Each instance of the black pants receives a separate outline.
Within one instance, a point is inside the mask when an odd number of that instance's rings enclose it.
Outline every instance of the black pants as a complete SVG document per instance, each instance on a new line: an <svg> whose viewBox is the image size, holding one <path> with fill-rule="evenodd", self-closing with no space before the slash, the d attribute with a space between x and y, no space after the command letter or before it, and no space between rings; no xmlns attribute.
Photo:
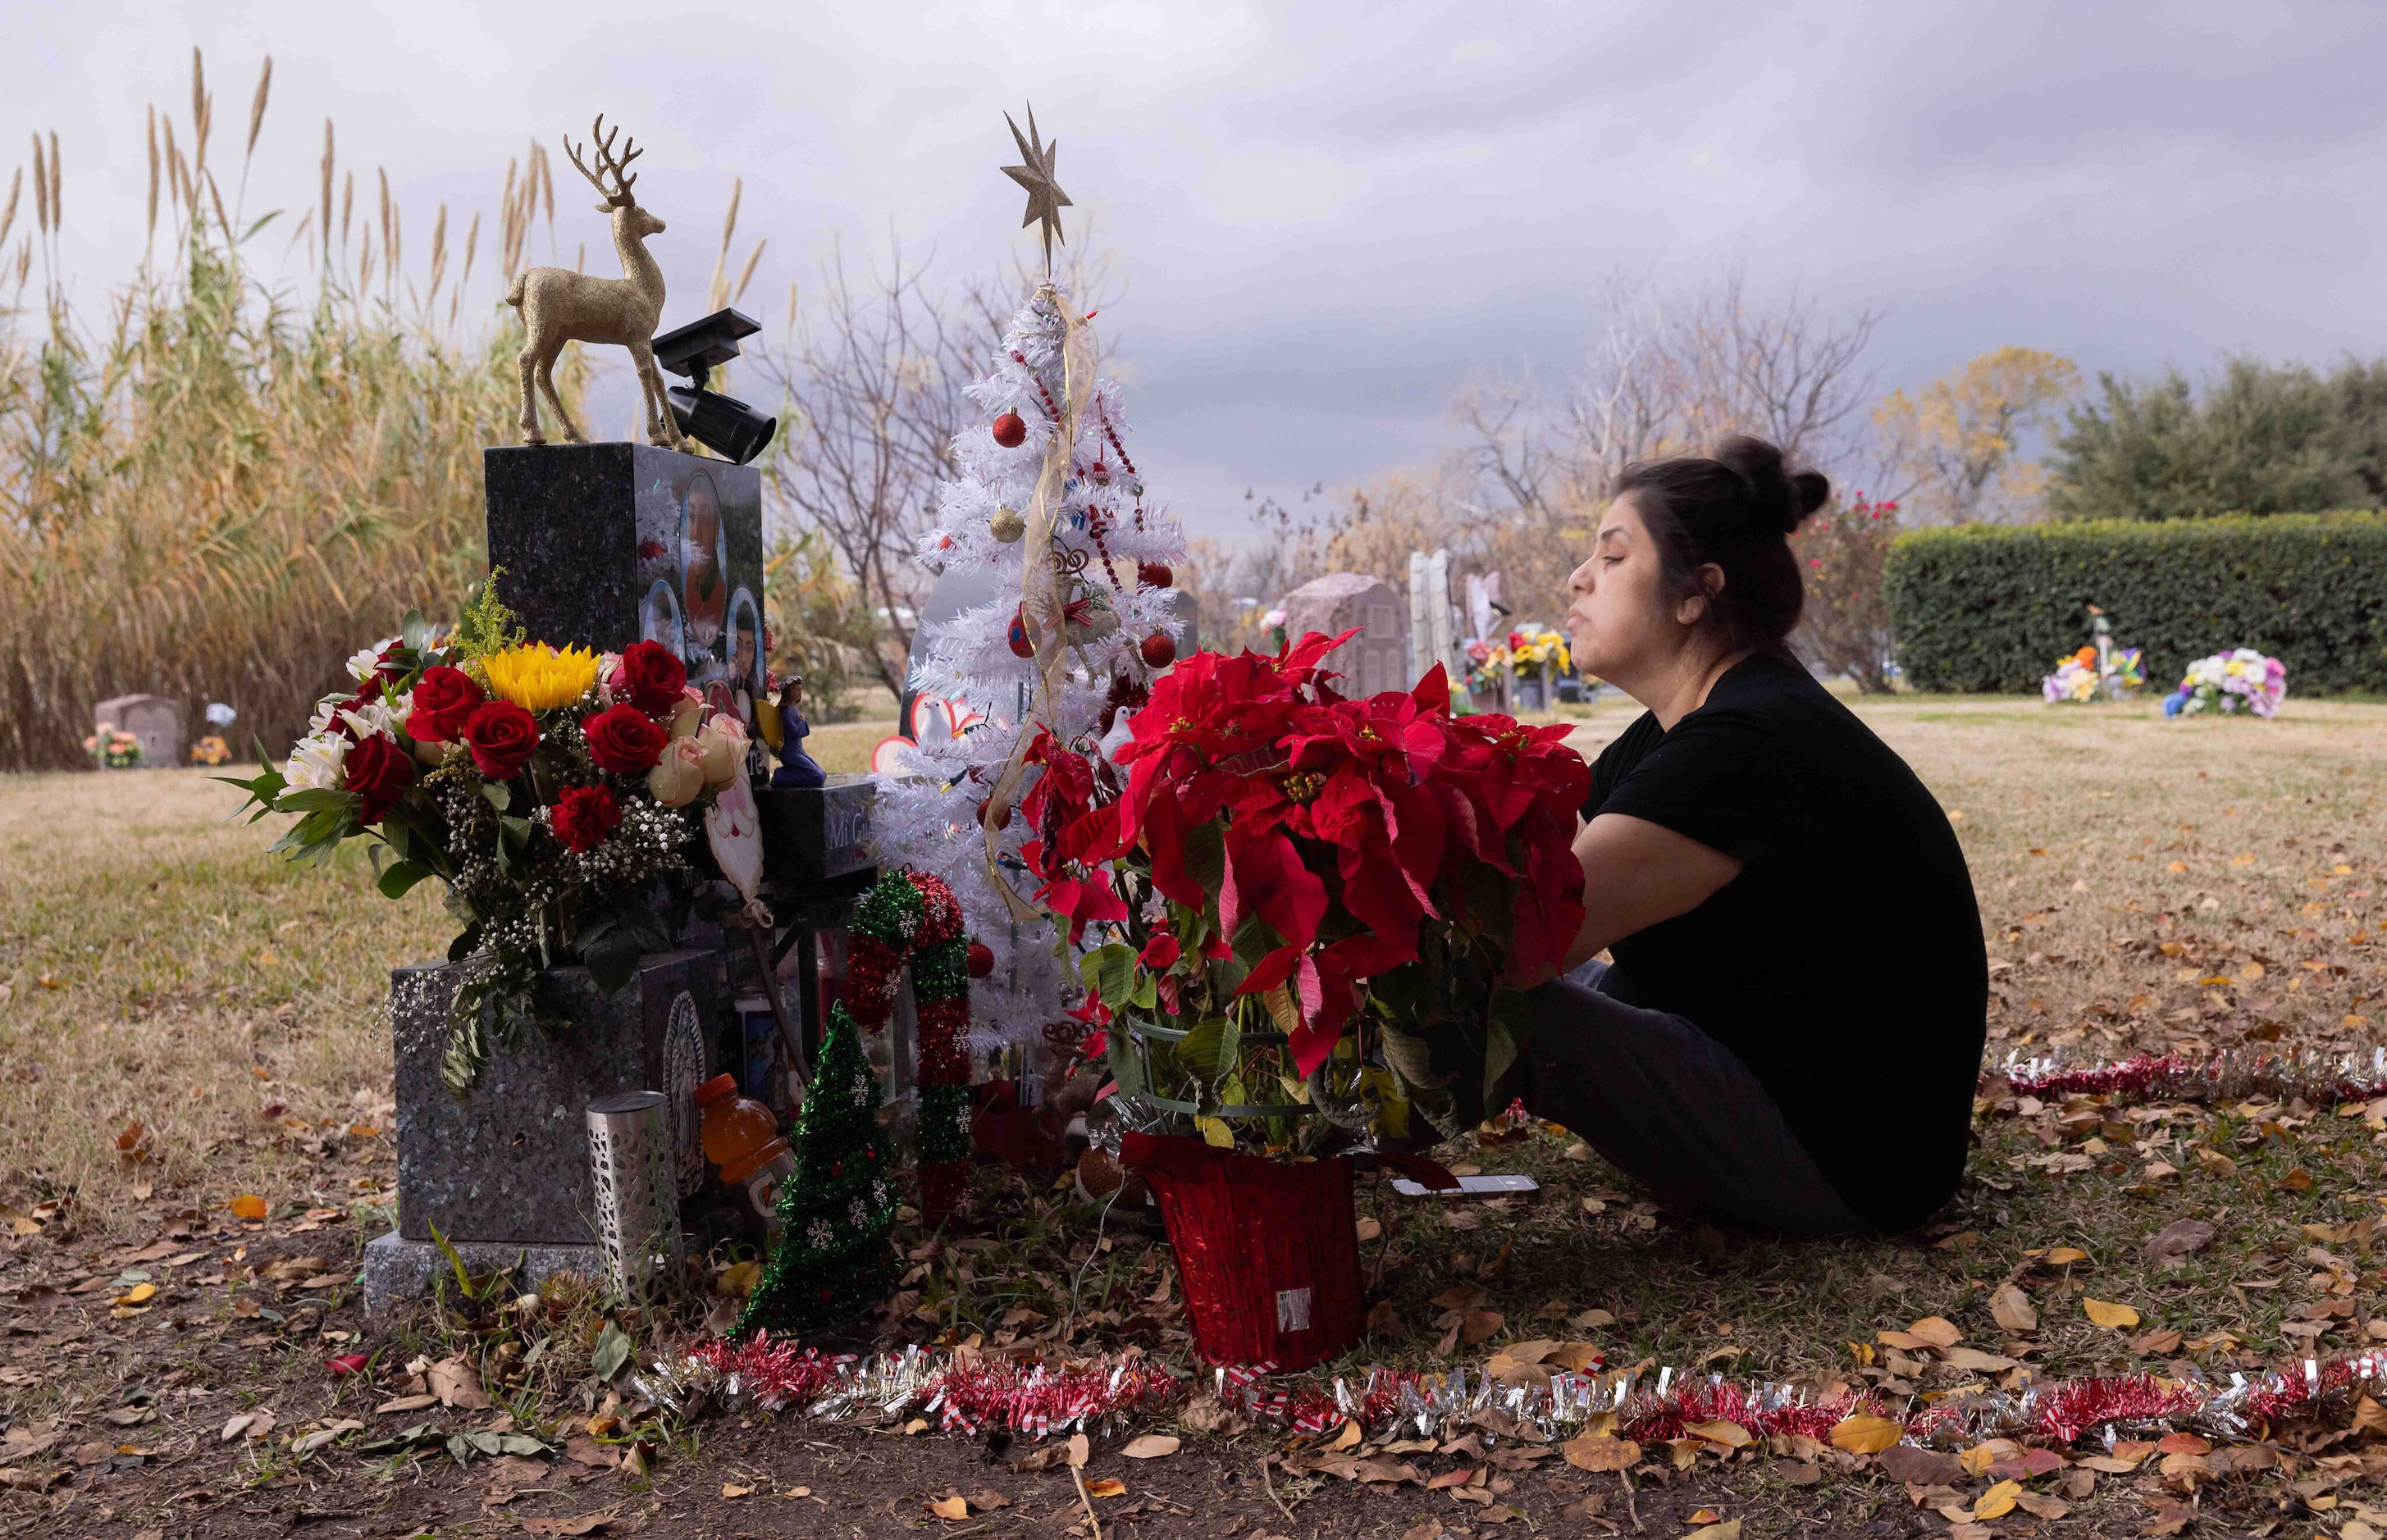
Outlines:
<svg viewBox="0 0 2387 1540"><path fill-rule="evenodd" d="M1630 1005L1602 986L1615 984L1610 965L1592 963L1531 991L1535 1025L1518 1068L1508 1078L1531 1112L1573 1130L1610 1162L1646 1184L1668 1206L1744 1227L1808 1234L1841 1233L1873 1228L1846 1205L1788 1129L1774 1097L1734 1053L1682 1016Z"/></svg>

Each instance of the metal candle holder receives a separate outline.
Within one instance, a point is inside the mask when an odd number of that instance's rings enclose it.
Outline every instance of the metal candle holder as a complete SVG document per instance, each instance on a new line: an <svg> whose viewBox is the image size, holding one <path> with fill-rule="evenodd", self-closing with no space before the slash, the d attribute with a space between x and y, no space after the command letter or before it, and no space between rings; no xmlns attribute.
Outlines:
<svg viewBox="0 0 2387 1540"><path fill-rule="evenodd" d="M611 1286L624 1299L645 1300L680 1274L684 1246L678 1220L677 1183L665 1130L663 1093L643 1091L600 1098L587 1105L586 1118L598 1229Z"/></svg>

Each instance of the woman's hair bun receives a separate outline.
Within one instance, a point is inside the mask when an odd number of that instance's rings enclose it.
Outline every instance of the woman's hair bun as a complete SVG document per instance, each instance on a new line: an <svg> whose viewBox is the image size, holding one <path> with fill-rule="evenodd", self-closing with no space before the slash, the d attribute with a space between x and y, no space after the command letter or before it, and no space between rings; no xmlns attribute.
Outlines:
<svg viewBox="0 0 2387 1540"><path fill-rule="evenodd" d="M1788 473L1781 449L1769 442L1737 435L1720 444L1713 458L1746 480L1754 495L1755 511L1770 532L1792 533L1830 498L1829 479L1812 469Z"/></svg>

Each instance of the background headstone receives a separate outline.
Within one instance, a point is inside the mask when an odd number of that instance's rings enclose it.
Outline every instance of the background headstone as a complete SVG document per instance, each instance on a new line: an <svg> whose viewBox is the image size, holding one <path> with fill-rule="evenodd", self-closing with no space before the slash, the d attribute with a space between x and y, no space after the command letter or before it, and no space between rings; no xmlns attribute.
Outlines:
<svg viewBox="0 0 2387 1540"><path fill-rule="evenodd" d="M133 694L101 701L95 709L95 727L104 731L111 728L130 733L140 741L142 754L140 764L143 768L171 767L182 764L184 739L184 708L180 701L148 694Z"/></svg>
<svg viewBox="0 0 2387 1540"><path fill-rule="evenodd" d="M1325 665L1342 674L1345 692L1358 696L1408 688L1414 681L1408 675L1408 640L1403 620L1407 607L1397 593L1383 580L1352 572L1321 576L1291 591L1282 600L1287 638L1297 639L1310 630L1332 636L1357 626L1361 631L1328 658Z"/></svg>

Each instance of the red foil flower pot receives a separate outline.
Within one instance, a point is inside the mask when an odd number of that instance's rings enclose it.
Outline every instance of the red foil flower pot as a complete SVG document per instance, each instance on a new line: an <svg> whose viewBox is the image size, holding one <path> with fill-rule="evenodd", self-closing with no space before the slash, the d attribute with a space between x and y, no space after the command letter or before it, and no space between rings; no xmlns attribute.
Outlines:
<svg viewBox="0 0 2387 1540"><path fill-rule="evenodd" d="M1290 1164L1214 1148L1196 1139L1125 1133L1121 1163L1146 1178L1157 1199L1176 1258L1197 1353L1213 1365L1260 1366L1279 1372L1305 1369L1343 1354L1360 1342L1366 1325L1354 1211L1354 1167L1346 1157Z"/></svg>

